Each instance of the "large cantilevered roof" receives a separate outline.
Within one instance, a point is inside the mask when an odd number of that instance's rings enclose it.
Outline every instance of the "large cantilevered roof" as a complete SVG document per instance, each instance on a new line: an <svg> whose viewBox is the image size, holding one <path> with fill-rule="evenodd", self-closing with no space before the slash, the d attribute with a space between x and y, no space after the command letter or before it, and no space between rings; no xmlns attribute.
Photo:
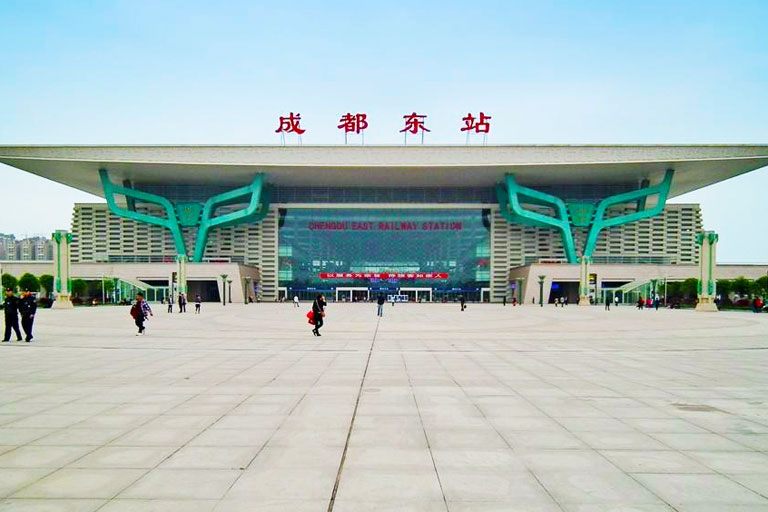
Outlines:
<svg viewBox="0 0 768 512"><path fill-rule="evenodd" d="M249 183L257 172L265 173L267 182L280 186L307 186L466 187L491 186L502 181L505 174L513 173L518 183L529 187L581 184L633 184L648 180L652 184L660 182L667 168L676 169L671 192L673 197L768 165L768 145L596 145L388 146L250 146L193 145L173 146L142 145L137 146L0 146L0 162L99 196L103 196L98 170L107 169L113 182L128 180L135 184L212 184L236 187Z"/></svg>

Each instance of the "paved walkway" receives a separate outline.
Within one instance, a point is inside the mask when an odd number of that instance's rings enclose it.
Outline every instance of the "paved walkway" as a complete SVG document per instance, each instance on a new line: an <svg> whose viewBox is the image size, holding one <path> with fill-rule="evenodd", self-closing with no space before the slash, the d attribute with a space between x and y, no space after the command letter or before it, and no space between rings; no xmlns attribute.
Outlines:
<svg viewBox="0 0 768 512"><path fill-rule="evenodd" d="M472 305L462 314L456 305L386 305L384 318L377 322L374 304L330 304L322 338L312 337L305 319L307 304L219 305L204 304L203 315L156 312L145 337L136 337L127 308L83 308L71 312L41 311L35 343L0 345L0 510L51 512L201 512L526 511L697 511L767 511L768 502L768 316L745 313L698 314L688 311L638 311L628 306L605 313L602 308Z"/></svg>

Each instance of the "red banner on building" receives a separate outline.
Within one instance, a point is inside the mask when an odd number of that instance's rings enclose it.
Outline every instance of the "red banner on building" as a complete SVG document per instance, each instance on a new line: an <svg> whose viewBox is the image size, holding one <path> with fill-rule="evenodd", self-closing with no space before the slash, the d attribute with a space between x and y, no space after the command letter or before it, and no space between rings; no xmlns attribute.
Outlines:
<svg viewBox="0 0 768 512"><path fill-rule="evenodd" d="M321 279L431 279L440 280L449 278L449 273L425 272L410 272L406 273L392 272L385 273L353 272L335 272L328 273L324 272L319 274Z"/></svg>

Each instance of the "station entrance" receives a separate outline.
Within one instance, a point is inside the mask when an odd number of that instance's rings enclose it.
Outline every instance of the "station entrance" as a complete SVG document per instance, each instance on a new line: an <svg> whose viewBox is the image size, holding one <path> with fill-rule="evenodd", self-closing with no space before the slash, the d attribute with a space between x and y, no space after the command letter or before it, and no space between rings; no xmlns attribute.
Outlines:
<svg viewBox="0 0 768 512"><path fill-rule="evenodd" d="M408 295L408 302L432 302L432 289L430 288L406 287L402 287L398 289L400 295Z"/></svg>
<svg viewBox="0 0 768 512"><path fill-rule="evenodd" d="M368 302L370 298L370 292L368 287L340 287L336 289L335 298L336 302Z"/></svg>

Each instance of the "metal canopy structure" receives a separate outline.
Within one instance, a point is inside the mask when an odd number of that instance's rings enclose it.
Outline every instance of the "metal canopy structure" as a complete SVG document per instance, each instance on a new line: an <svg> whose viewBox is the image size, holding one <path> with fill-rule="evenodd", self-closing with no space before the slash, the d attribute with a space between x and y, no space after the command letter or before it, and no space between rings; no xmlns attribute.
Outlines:
<svg viewBox="0 0 768 512"><path fill-rule="evenodd" d="M262 173L266 182L276 186L407 187L491 187L503 182L508 174L514 175L518 184L527 187L585 184L659 184L669 168L676 173L668 196L673 197L768 165L768 145L621 145L387 146L196 146L0 146L0 162L99 196L105 195L99 176L99 169L106 169L114 183L155 184L215 184L233 188L249 186L256 174Z"/></svg>

